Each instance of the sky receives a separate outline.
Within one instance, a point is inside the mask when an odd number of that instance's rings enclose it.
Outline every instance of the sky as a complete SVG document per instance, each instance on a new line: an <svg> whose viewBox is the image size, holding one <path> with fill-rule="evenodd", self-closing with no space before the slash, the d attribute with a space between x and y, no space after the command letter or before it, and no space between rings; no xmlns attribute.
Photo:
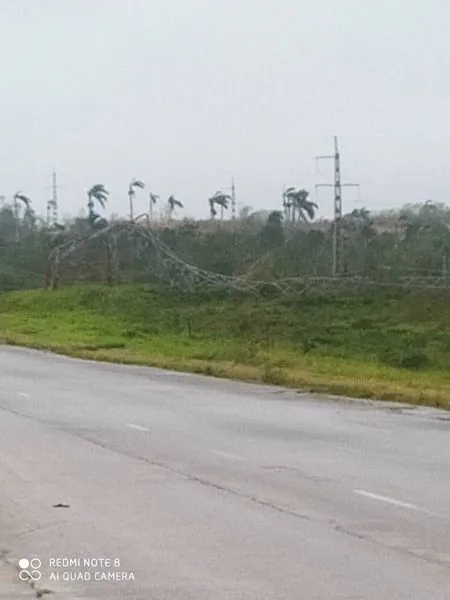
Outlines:
<svg viewBox="0 0 450 600"><path fill-rule="evenodd" d="M160 195L163 203L171 193L185 204L179 216L200 217L208 215L208 197L219 189L226 189L234 176L238 203L258 209L279 209L283 185L307 188L316 199L316 184L333 182L333 161L323 161L317 169L314 156L333 154L333 135L339 136L343 182L359 183L361 187L344 189L343 206L345 213L358 206L379 210L432 199L437 202L450 202L450 8L444 0L192 0L0 0L0 193L10 198L18 189L31 198L35 209L42 213L51 195L51 170L56 167L61 214L78 215L86 203L86 190L96 183L104 183L110 193L106 214L128 212L127 190L131 178L143 179L147 188L136 193L136 212L147 211L149 191ZM319 216L332 215L332 188L318 188Z"/></svg>

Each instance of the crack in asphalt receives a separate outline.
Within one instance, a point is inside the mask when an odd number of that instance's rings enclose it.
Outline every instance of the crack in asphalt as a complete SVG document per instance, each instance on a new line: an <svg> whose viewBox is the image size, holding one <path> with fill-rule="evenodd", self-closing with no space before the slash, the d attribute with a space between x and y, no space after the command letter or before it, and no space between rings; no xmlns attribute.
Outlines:
<svg viewBox="0 0 450 600"><path fill-rule="evenodd" d="M54 528L55 527L68 523L68 520L58 522L47 525L44 525L29 529L21 532L15 535L15 538L19 538L29 534L34 533L38 531L42 531Z"/></svg>

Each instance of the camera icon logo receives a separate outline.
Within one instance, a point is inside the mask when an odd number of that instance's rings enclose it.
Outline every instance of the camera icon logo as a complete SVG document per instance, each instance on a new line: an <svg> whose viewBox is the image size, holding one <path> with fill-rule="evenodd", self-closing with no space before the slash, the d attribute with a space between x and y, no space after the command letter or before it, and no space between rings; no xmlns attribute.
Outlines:
<svg viewBox="0 0 450 600"><path fill-rule="evenodd" d="M19 576L20 580L24 581L28 581L30 580L35 581L39 581L42 575L39 569L42 564L39 558L34 558L30 560L24 558L19 560L19 568L20 566Z"/></svg>

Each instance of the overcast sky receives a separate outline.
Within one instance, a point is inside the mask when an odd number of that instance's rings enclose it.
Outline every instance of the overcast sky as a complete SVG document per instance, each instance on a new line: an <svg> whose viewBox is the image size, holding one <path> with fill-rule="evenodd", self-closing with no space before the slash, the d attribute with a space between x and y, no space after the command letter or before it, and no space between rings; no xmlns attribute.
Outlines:
<svg viewBox="0 0 450 600"><path fill-rule="evenodd" d="M186 204L183 213L192 216L208 215L207 197L235 177L238 201L259 208L278 208L283 184L305 187L313 192L316 183L332 181L332 162L324 163L317 174L313 156L332 153L333 135L338 134L341 143L343 180L361 183L359 206L355 189L344 191L344 210L363 205L373 210L431 199L444 202L450 201L450 7L445 0L101 0L0 0L0 193L11 197L17 189L30 196L40 213L51 193L51 168L56 165L62 213L77 214L86 201L86 189L95 183L105 183L111 194L107 213L127 214L127 186L133 176L144 180L148 189L137 194L136 209L145 211L150 190L165 198L172 193ZM319 192L320 214L329 215L332 207L331 188Z"/></svg>

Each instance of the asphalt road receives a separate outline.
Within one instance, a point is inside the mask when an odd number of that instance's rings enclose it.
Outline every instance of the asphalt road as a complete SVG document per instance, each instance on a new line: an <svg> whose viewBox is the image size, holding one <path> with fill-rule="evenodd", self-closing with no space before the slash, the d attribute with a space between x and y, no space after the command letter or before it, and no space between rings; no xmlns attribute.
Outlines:
<svg viewBox="0 0 450 600"><path fill-rule="evenodd" d="M40 585L53 590L62 598L89 598L115 600L340 600L448 600L450 593L450 415L439 411L317 398L289 391L142 368L98 364L4 346L0 350L0 549L10 550L10 560L38 557L42 564ZM111 559L112 565L88 568L83 561ZM80 560L80 566L63 567L63 558Z"/></svg>

